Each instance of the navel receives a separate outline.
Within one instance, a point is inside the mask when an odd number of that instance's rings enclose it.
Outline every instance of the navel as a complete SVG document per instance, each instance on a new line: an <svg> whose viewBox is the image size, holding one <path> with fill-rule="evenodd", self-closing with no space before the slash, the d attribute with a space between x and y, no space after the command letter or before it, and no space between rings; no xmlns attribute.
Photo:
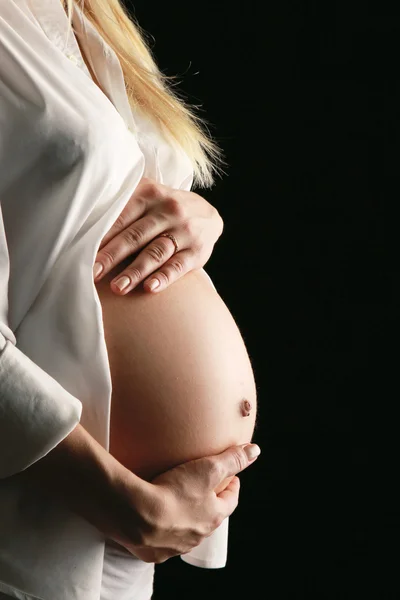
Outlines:
<svg viewBox="0 0 400 600"><path fill-rule="evenodd" d="M240 408L242 416L245 417L250 415L251 407L252 409L251 404L248 400L244 399L242 399L240 404Z"/></svg>

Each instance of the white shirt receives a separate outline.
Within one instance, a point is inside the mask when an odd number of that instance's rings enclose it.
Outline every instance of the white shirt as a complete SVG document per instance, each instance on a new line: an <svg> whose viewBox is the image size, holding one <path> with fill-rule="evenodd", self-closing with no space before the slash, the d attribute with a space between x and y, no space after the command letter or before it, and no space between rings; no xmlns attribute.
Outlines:
<svg viewBox="0 0 400 600"><path fill-rule="evenodd" d="M44 456L81 423L105 449L109 449L111 382L99 299L91 272L100 241L118 217L144 175L177 189L190 190L194 176L191 162L182 150L166 142L148 119L133 114L127 98L121 66L116 55L78 8L74 12L73 25L78 34L85 26L89 43L81 42L103 91L95 84L84 61L72 29L66 46L68 20L60 0L0 0L0 563L0 591L20 600L100 600L105 537L85 520L38 492L27 494L22 482L8 479ZM226 566L228 518L211 536L182 559L192 564L210 569Z"/></svg>

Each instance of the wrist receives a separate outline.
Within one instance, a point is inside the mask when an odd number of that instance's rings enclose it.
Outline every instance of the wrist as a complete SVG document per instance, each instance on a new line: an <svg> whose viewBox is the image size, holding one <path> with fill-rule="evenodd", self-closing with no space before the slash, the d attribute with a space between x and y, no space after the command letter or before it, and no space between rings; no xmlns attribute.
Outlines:
<svg viewBox="0 0 400 600"><path fill-rule="evenodd" d="M157 487L146 480L142 479L129 470L125 469L117 472L114 481L116 496L120 502L119 513L121 516L121 527L122 543L125 541L131 545L136 546L151 546L151 539L163 513L163 508L164 504L162 495Z"/></svg>

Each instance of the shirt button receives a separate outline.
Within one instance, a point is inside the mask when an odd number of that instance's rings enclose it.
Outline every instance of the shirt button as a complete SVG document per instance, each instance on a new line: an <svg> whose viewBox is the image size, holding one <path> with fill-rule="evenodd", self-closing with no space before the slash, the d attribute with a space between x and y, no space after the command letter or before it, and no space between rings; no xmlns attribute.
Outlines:
<svg viewBox="0 0 400 600"><path fill-rule="evenodd" d="M78 60L76 56L74 54L70 54L66 56L75 64L78 64Z"/></svg>

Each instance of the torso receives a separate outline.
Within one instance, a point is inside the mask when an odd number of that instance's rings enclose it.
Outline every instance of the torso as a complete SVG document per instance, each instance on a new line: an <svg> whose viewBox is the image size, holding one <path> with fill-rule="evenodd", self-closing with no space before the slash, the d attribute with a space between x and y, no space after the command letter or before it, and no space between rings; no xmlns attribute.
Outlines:
<svg viewBox="0 0 400 600"><path fill-rule="evenodd" d="M257 413L255 383L249 358L240 333L229 311L204 274L199 271L190 273L159 294L144 293L140 287L127 295L119 297L110 290L109 282L132 261L127 259L96 284L102 308L105 338L108 353L113 390L112 394L110 432L110 452L123 464L139 475L148 479L182 462L221 451L231 445L250 442L253 432ZM76 35L82 56L95 84L101 89Z"/></svg>
<svg viewBox="0 0 400 600"><path fill-rule="evenodd" d="M228 309L203 273L196 271L188 274L160 293L153 295L145 292L139 287L125 296L118 296L109 289L109 282L131 261L127 260L104 277L96 286L102 307L105 335L113 387L111 409L110 452L123 464L142 477L147 479L185 461L220 452L231 445L249 442L253 433L256 415L256 390L251 364L240 333ZM243 410L246 400L252 406L248 414Z"/></svg>

